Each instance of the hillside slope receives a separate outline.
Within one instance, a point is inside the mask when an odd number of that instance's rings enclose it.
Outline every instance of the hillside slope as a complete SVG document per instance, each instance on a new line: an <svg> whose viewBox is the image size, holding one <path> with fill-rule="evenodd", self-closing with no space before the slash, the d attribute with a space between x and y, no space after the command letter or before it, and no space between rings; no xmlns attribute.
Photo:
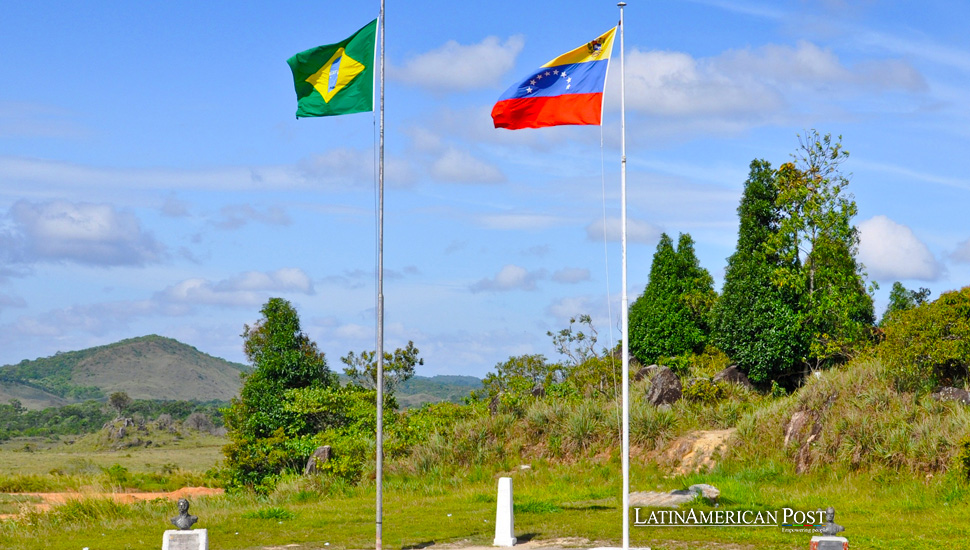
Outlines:
<svg viewBox="0 0 970 550"><path fill-rule="evenodd" d="M176 340L155 335L151 335L78 351L59 353L53 356L0 367L0 400L6 395L19 399L29 408L40 408L93 398L103 398L114 392L123 391L135 399L226 401L237 395L242 384L240 373L248 369L243 365L229 362L209 355Z"/></svg>

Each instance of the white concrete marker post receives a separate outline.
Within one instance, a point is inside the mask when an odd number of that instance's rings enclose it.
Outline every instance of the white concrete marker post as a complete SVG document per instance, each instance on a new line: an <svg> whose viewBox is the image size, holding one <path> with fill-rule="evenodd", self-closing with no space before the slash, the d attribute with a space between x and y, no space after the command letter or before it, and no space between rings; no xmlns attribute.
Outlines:
<svg viewBox="0 0 970 550"><path fill-rule="evenodd" d="M517 540L514 534L513 501L512 478L507 477L499 478L495 530L495 537L493 542L493 546L511 547L515 545Z"/></svg>

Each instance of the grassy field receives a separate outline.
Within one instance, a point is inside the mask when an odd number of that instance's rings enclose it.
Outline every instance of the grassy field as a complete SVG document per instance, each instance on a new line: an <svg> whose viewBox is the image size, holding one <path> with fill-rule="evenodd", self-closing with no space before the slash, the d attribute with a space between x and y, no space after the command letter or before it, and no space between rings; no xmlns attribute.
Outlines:
<svg viewBox="0 0 970 550"><path fill-rule="evenodd" d="M582 539L588 546L620 544L621 528L619 461L615 458L581 460L565 464L533 461L528 469L513 467L503 473L478 467L444 470L416 477L393 475L384 482L384 547L403 550L447 543L490 545L493 537L497 478L505 475L514 478L516 535L522 540ZM948 475L918 478L887 471L856 474L824 470L798 476L782 465L768 463L671 478L655 467L635 460L631 477L632 491L681 489L695 483L709 483L721 489L720 509L765 511L789 508L808 510L834 505L853 548L903 548L921 550L970 547L970 492L964 484ZM258 549L287 546L295 550L373 548L375 493L372 481L356 486L315 478L286 480L271 496L231 495L194 499L191 512L201 518L197 527L209 529L210 548L221 550ZM156 548L176 511L174 502L160 500L124 505L105 500L86 499L0 522L0 548L7 550L37 549L39 543L52 550ZM70 468L70 464L119 465L133 472L152 472L167 464L191 464L198 474L216 464L220 440L202 436L178 447L125 450L113 453L44 448L36 441L34 452L0 448L0 475L11 482L19 477L66 478L98 483L94 472L50 476L44 470ZM631 527L631 544L659 549L711 548L806 549L811 534L782 532L780 528L665 528ZM23 502L8 495L0 497L0 507L19 508ZM708 504L696 504L694 510L712 510Z"/></svg>

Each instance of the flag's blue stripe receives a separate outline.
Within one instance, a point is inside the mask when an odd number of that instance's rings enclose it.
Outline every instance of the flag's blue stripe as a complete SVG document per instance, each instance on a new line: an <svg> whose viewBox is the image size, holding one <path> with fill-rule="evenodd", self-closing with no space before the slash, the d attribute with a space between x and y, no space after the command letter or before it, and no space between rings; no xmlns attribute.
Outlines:
<svg viewBox="0 0 970 550"><path fill-rule="evenodd" d="M609 59L595 61L542 68L537 70L527 78L509 88L500 96L499 101L515 98L546 97L578 93L603 93L605 78ZM562 76L565 71L566 77Z"/></svg>

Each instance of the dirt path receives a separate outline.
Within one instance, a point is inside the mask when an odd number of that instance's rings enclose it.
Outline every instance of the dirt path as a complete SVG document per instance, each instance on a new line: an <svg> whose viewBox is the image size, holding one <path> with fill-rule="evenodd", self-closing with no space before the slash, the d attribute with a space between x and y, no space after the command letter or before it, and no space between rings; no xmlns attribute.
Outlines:
<svg viewBox="0 0 970 550"><path fill-rule="evenodd" d="M196 487L186 487L170 492L135 492L113 493L86 492L82 491L76 492L64 492L44 493L40 492L6 493L12 496L18 496L31 497L31 500L40 499L40 502L26 502L35 510L49 510L52 506L63 504L71 500L94 499L111 499L120 503L131 503L159 499L176 501L180 498L196 498L224 494L224 489L218 488ZM14 517L19 514L0 514L0 519Z"/></svg>

